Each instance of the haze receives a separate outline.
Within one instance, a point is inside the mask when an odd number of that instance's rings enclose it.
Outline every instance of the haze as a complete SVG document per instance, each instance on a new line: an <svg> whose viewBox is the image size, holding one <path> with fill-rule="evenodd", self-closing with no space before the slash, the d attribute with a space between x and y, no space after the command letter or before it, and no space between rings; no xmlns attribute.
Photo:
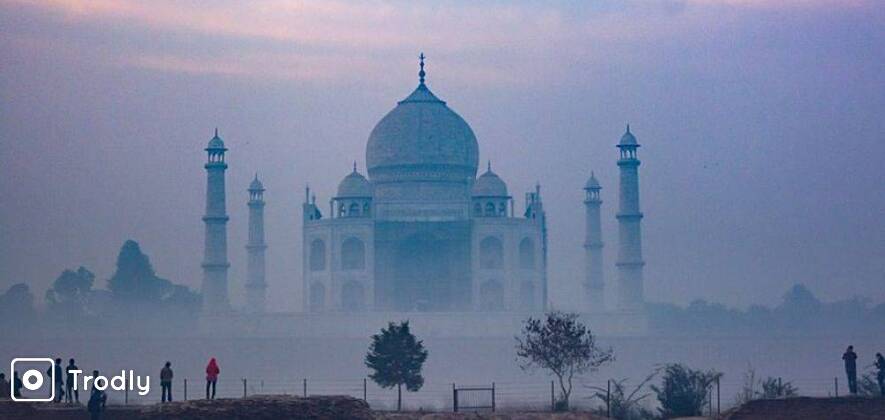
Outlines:
<svg viewBox="0 0 885 420"><path fill-rule="evenodd" d="M127 239L137 239L161 277L199 288L205 191L204 146L217 126L229 149L228 194L231 294L238 299L245 279L246 187L257 170L265 184L270 309L290 311L301 308L300 205L308 182L325 204L355 159L363 169L365 142L374 124L417 85L417 54L427 53L428 85L472 125L479 141L481 162L490 159L522 209L522 195L540 181L550 228L550 288L554 307L573 306L582 266L583 184L593 169L602 184L607 280L614 280L617 174L615 145L628 121L640 143L646 290L647 300L683 303L698 298L739 306L776 303L791 284L804 283L825 301L859 295L885 301L885 140L885 8L877 1L778 0L593 1L584 3L362 2L225 2L45 1L4 0L0 10L0 290L24 281L39 295L65 269L83 265L96 272L100 288L111 274L120 245Z"/></svg>

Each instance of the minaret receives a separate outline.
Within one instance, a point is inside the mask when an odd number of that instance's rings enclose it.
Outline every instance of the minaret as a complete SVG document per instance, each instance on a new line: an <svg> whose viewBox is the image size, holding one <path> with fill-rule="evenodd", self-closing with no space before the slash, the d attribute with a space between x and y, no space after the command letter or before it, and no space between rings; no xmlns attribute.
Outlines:
<svg viewBox="0 0 885 420"><path fill-rule="evenodd" d="M217 313L226 311L229 307L228 294L228 282L227 273L229 266L227 255L227 236L226 225L229 218L226 213L225 182L225 171L227 167L225 156L226 148L216 129L214 137L210 140L206 149L208 160L205 166L207 173L206 213L203 219L205 226L205 235L202 288L204 313Z"/></svg>
<svg viewBox="0 0 885 420"><path fill-rule="evenodd" d="M248 188L249 198L248 205L249 211L248 244L246 245L248 262L247 263L248 277L246 283L246 312L256 314L264 313L266 304L265 259L265 251L267 247L265 242L264 227L264 205L263 194L265 190L256 173L255 177Z"/></svg>
<svg viewBox="0 0 885 420"><path fill-rule="evenodd" d="M600 196L601 186L592 171L591 176L585 185L585 203L586 227L584 247L585 251L585 281L583 285L584 310L590 312L602 312L604 308L603 258L602 251L603 247L601 225L601 214L600 209L602 202Z"/></svg>
<svg viewBox="0 0 885 420"><path fill-rule="evenodd" d="M641 234L641 220L643 216L640 210L638 169L640 162L637 157L637 148L640 146L627 125L625 133L617 146L620 151L620 157L617 163L620 171L619 209L617 216L619 227L619 243L617 267L618 271L618 298L617 307L620 312L641 312L644 306L643 287L643 270L644 262L642 257Z"/></svg>

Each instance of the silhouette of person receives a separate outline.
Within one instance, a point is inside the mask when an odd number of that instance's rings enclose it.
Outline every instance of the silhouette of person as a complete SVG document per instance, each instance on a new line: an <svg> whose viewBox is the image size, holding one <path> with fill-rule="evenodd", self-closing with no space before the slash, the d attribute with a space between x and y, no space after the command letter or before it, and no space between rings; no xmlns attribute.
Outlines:
<svg viewBox="0 0 885 420"><path fill-rule="evenodd" d="M107 397L104 391L99 390L93 386L91 390L90 398L87 404L87 410L90 414L91 420L96 420L100 419L101 413L105 410ZM93 377L99 377L99 370L93 370Z"/></svg>
<svg viewBox="0 0 885 420"><path fill-rule="evenodd" d="M164 368L161 369L160 375L161 393L162 391L161 402L167 402L165 401L173 402L171 387L172 387L173 373L171 366L171 362L167 361L165 364Z"/></svg>
<svg viewBox="0 0 885 420"><path fill-rule="evenodd" d="M65 369L66 375L66 379L65 383L66 387L65 400L67 403L71 403L75 402L79 404L79 390L75 388L74 373L73 375L72 371L80 369L75 365L75 360L71 358L68 365Z"/></svg>
<svg viewBox="0 0 885 420"><path fill-rule="evenodd" d="M13 376L13 396L16 398L21 398L21 389L23 386L23 384L20 378L18 371L14 371Z"/></svg>
<svg viewBox="0 0 885 420"><path fill-rule="evenodd" d="M849 392L855 396L857 393L857 374L856 363L857 355L854 351L852 345L849 345L842 356L846 373L848 380Z"/></svg>
<svg viewBox="0 0 885 420"><path fill-rule="evenodd" d="M9 399L11 396L11 392L7 394L7 390L11 390L11 385L6 379L5 373L0 373L0 399Z"/></svg>
<svg viewBox="0 0 885 420"><path fill-rule="evenodd" d="M880 396L885 397L885 357L880 353L876 353L876 357L875 366L877 369L877 380L880 391Z"/></svg>
<svg viewBox="0 0 885 420"><path fill-rule="evenodd" d="M216 385L218 377L220 370L218 366L215 358L211 358L206 368L206 399L214 399L216 392ZM211 398L210 395L210 386L211 388Z"/></svg>
<svg viewBox="0 0 885 420"><path fill-rule="evenodd" d="M61 366L62 360L61 358L56 358L54 365L47 370L47 376L52 379L53 369L55 373L54 379L55 395L54 402L60 403L64 394L64 373Z"/></svg>

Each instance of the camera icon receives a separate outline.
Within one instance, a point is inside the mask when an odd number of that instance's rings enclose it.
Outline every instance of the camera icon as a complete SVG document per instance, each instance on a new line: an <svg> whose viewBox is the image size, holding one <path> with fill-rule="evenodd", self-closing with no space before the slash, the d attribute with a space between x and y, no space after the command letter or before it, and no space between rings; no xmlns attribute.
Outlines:
<svg viewBox="0 0 885 420"><path fill-rule="evenodd" d="M46 402L53 401L56 396L55 362L50 358L15 358L11 361L10 372L20 372L20 379L22 387L28 391L28 396L22 395L16 396L15 389L15 380L10 381L11 388L9 393L14 401L41 402ZM50 390L48 397L38 396L34 395L44 388L45 384ZM49 372L50 376L49 381L46 380L44 372Z"/></svg>

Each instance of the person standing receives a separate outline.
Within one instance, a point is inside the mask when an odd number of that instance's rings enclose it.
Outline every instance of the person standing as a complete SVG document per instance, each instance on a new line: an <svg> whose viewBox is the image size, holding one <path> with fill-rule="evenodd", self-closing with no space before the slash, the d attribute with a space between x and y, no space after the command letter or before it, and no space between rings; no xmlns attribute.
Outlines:
<svg viewBox="0 0 885 420"><path fill-rule="evenodd" d="M75 385L74 374L71 372L80 369L75 365L75 361L72 357L69 361L69 365L65 368L66 374L66 389L65 400L67 403L71 403L75 402L79 405L79 390L76 389Z"/></svg>
<svg viewBox="0 0 885 420"><path fill-rule="evenodd" d="M876 353L876 357L875 366L877 369L877 380L880 391L880 396L885 397L885 357L880 353Z"/></svg>
<svg viewBox="0 0 885 420"><path fill-rule="evenodd" d="M21 398L21 388L24 386L19 375L18 371L14 371L13 376L12 382L13 390L13 396L16 398Z"/></svg>
<svg viewBox="0 0 885 420"><path fill-rule="evenodd" d="M218 377L220 370L218 366L215 358L211 358L206 368L206 399L214 399L216 392L216 385ZM211 398L210 395L210 386L211 388Z"/></svg>
<svg viewBox="0 0 885 420"><path fill-rule="evenodd" d="M107 395L102 391L93 386L91 392L89 400L87 404L87 409L90 414L90 420L99 420L102 412L105 410L106 406ZM97 370L93 370L93 377L99 377L99 371Z"/></svg>
<svg viewBox="0 0 885 420"><path fill-rule="evenodd" d="M856 363L857 355L854 351L852 345L849 345L842 357L848 381L849 391L852 395L857 395L857 374Z"/></svg>
<svg viewBox="0 0 885 420"><path fill-rule="evenodd" d="M162 396L161 397L161 402L173 402L171 387L172 387L173 373L171 366L171 362L167 361L164 367L160 373L160 380Z"/></svg>
<svg viewBox="0 0 885 420"><path fill-rule="evenodd" d="M6 390L11 390L11 385L6 379L5 373L0 373L0 400L10 399L11 394Z"/></svg>
<svg viewBox="0 0 885 420"><path fill-rule="evenodd" d="M61 366L62 360L61 358L56 358L54 363L47 371L47 375L49 378L53 378L53 370L54 372L54 377L55 397L53 402L60 403L64 394L64 373Z"/></svg>

